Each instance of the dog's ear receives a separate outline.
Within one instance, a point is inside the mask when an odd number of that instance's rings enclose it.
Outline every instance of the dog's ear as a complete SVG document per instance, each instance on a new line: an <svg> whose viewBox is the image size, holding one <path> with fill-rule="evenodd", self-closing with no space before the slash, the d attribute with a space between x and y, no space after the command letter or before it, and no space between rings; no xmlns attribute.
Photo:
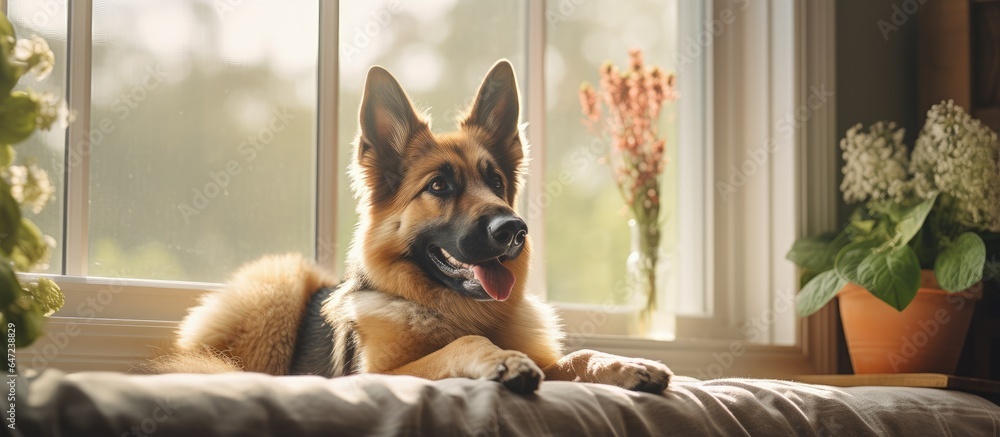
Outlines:
<svg viewBox="0 0 1000 437"><path fill-rule="evenodd" d="M484 79L478 91L475 99L463 123L463 127L476 126L489 134L493 142L507 143L518 134L520 113L520 109L517 84L513 68L507 60L503 59L496 62Z"/></svg>
<svg viewBox="0 0 1000 437"><path fill-rule="evenodd" d="M524 152L520 137L520 106L517 82L512 65L504 58L495 63L481 84L474 102L462 123L463 128L476 127L487 135L487 148L507 171L513 175L518 172L524 157Z"/></svg>
<svg viewBox="0 0 1000 437"><path fill-rule="evenodd" d="M404 149L415 133L429 129L428 124L418 115L409 98L394 77L386 70L378 66L373 66L368 73L359 112L360 132L355 153L355 164L361 172L361 181L356 178L355 183L365 183L372 192L373 198L377 200L392 196L402 179L401 165Z"/></svg>
<svg viewBox="0 0 1000 437"><path fill-rule="evenodd" d="M409 98L394 77L382 67L374 66L368 72L359 113L361 137L359 145L401 153L407 142L415 130L426 127L425 123L416 112Z"/></svg>

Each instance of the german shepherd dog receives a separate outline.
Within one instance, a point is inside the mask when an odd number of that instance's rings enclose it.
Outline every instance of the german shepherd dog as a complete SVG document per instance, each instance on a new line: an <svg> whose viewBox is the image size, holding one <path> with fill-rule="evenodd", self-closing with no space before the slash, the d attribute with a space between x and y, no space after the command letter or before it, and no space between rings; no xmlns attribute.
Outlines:
<svg viewBox="0 0 1000 437"><path fill-rule="evenodd" d="M309 260L297 255L269 256L248 264L235 273L227 287L207 294L182 322L173 352L148 362L139 371L225 372L242 370L280 375L307 374L334 377L362 372L409 375L432 379L460 377L497 381L518 393L534 393L543 379L601 383L647 392L663 392L672 374L659 362L621 357L585 349L563 356L561 345L563 335L551 308L525 291L531 245L526 224L514 211L526 164L527 146L521 131L518 87L511 64L501 59L488 72L470 108L460 117L458 131L433 135L428 118L416 110L392 74L377 66L369 70L360 107L360 129L349 171L360 217L349 256L345 280L339 284Z"/></svg>

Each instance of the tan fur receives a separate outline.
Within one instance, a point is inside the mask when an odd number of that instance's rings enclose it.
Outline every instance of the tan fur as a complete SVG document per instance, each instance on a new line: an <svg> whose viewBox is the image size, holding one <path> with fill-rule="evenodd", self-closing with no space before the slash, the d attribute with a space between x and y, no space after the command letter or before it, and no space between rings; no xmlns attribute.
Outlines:
<svg viewBox="0 0 1000 437"><path fill-rule="evenodd" d="M646 360L624 358L592 351L579 351L563 357L561 342L563 336L552 308L541 302L526 290L531 244L528 237L519 256L503 263L517 278L508 300L477 302L429 276L411 257L412 244L428 224L449 223L515 209L527 156L527 146L520 128L516 78L508 62L498 62L484 81L470 109L460 120L460 130L446 134L431 134L426 116L417 112L394 78L382 69L374 67L369 74L360 114L361 127L350 172L358 204L359 222L349 254L346 279L322 304L320 315L333 332L332 373L364 372L411 375L434 379L453 377L479 378L499 381L518 392L532 392L544 378L613 384L632 389L656 391L664 389L671 374L663 364ZM147 367L154 370L211 371L245 370L277 374L289 373L306 307L316 290L334 285L329 275L299 255L265 257L238 270L225 289L206 295L184 320L172 355L155 360ZM426 187L446 164L462 190L446 200L429 193ZM502 191L483 181L484 168L495 169Z"/></svg>
<svg viewBox="0 0 1000 437"><path fill-rule="evenodd" d="M265 257L247 264L234 274L226 288L206 294L183 321L174 346L179 353L197 353L206 346L240 359L246 369L276 375L286 373L292 355L299 323L306 303L311 295L321 287L337 283L298 253Z"/></svg>
<svg viewBox="0 0 1000 437"><path fill-rule="evenodd" d="M207 346L189 349L159 356L153 359L144 362L133 364L130 373L155 374L173 372L196 373L203 373L207 374L216 373L237 372L245 369L240 359L220 350Z"/></svg>

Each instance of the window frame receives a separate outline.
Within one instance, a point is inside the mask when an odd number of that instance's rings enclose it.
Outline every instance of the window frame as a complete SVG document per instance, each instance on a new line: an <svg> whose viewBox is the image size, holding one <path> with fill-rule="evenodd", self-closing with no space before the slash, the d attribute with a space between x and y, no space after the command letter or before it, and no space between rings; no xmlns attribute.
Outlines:
<svg viewBox="0 0 1000 437"><path fill-rule="evenodd" d="M743 113L714 111L712 102L728 102L719 90L733 89L749 82L742 73L754 57L738 55L742 37L764 37L770 46L781 43L780 37L792 37L790 59L775 59L770 51L754 68L762 69L769 84L790 78L794 86L769 88L761 97L769 103L769 121L782 111L806 102L809 84L824 83L833 88L833 5L759 1L756 26L734 25L720 33L704 49L704 131L706 159L715 168L704 173L706 202L706 241L703 257L706 287L714 291L707 303L711 316L678 319L678 340L660 341L597 333L571 338L567 349L594 348L625 355L644 356L665 361L679 373L712 377L712 365L719 363L722 375L787 376L798 373L830 372L836 364L836 313L830 309L797 324L793 346L754 345L733 335L736 322L755 312L774 310L773 292L759 294L753 305L733 308L747 288L725 282L746 265L731 263L719 264L713 255L735 246L734 241L719 241L719 229L733 228L734 212L718 206L713 175L720 172L720 158L731 158L744 152L733 139L743 133L732 127L746 125ZM87 210L89 153L78 166L66 165L66 205L63 275L21 275L25 278L49 276L63 287L67 305L47 322L52 339L39 341L30 350L47 365L56 364L66 370L107 370L146 358L149 345L167 347L180 319L202 293L221 288L222 284L92 277L87 276ZM836 157L833 102L798 126L785 144L794 152L782 164L791 166L791 172L783 175L793 191L784 204L771 203L770 211L788 209L793 215L780 224L794 230L779 237L760 240L768 249L766 278L756 281L772 289L782 269L783 248L776 245L802 234L836 227ZM85 144L89 126L92 0L69 1L67 100L78 116L67 132L67 145ZM528 173L539 180L544 166L544 93L545 0L527 0L527 77L522 90L531 143L535 149ZM317 123L316 257L320 264L342 274L335 261L337 174L337 123ZM337 120L338 56L319 56L317 117L321 120ZM321 1L319 53L337 53L339 1ZM545 297L544 232L542 217L535 217L529 225L536 240L530 286L540 297ZM716 17L720 12L746 4L744 0L703 0L705 16ZM557 308L566 323L585 323L590 309L561 305ZM54 340L61 332L82 339L59 346ZM735 364L720 363L719 352L739 358ZM777 60L787 68L777 76L773 66ZM777 38L767 30L776 24L782 34ZM687 24L700 31L705 24L700 20ZM0 8L6 11L6 0L0 0Z"/></svg>

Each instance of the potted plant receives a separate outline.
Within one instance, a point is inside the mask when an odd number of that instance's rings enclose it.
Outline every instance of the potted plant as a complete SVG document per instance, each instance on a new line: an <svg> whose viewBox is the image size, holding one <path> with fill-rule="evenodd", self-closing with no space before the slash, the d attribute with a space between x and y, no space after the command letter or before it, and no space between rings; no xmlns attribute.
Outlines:
<svg viewBox="0 0 1000 437"><path fill-rule="evenodd" d="M37 214L51 198L54 191L46 172L30 161L22 165L15 165L16 151L14 145L23 141L38 129L48 129L57 124L65 125L69 118L64 104L51 93L38 93L32 90L14 90L15 85L27 72L33 72L38 81L44 79L52 69L55 57L42 38L17 39L12 26L4 14L0 11L0 321L7 333L8 342L13 338L17 347L28 346L41 335L42 318L63 306L63 296L58 286L50 279L42 278L30 283L22 283L15 273L47 268L51 248L55 241L40 231L21 211L27 209ZM7 371L13 373L13 361Z"/></svg>
<svg viewBox="0 0 1000 437"><path fill-rule="evenodd" d="M904 131L893 123L879 122L864 130L860 124L850 128L840 143L844 160L842 191L846 202L860 204L841 233L804 238L796 241L786 257L802 268L802 289L795 302L799 316L812 315L839 294L840 311L855 373L954 372L976 300L980 297L987 251L983 238L1000 231L1000 145L997 134L950 101L932 106L911 154L903 143Z"/></svg>

